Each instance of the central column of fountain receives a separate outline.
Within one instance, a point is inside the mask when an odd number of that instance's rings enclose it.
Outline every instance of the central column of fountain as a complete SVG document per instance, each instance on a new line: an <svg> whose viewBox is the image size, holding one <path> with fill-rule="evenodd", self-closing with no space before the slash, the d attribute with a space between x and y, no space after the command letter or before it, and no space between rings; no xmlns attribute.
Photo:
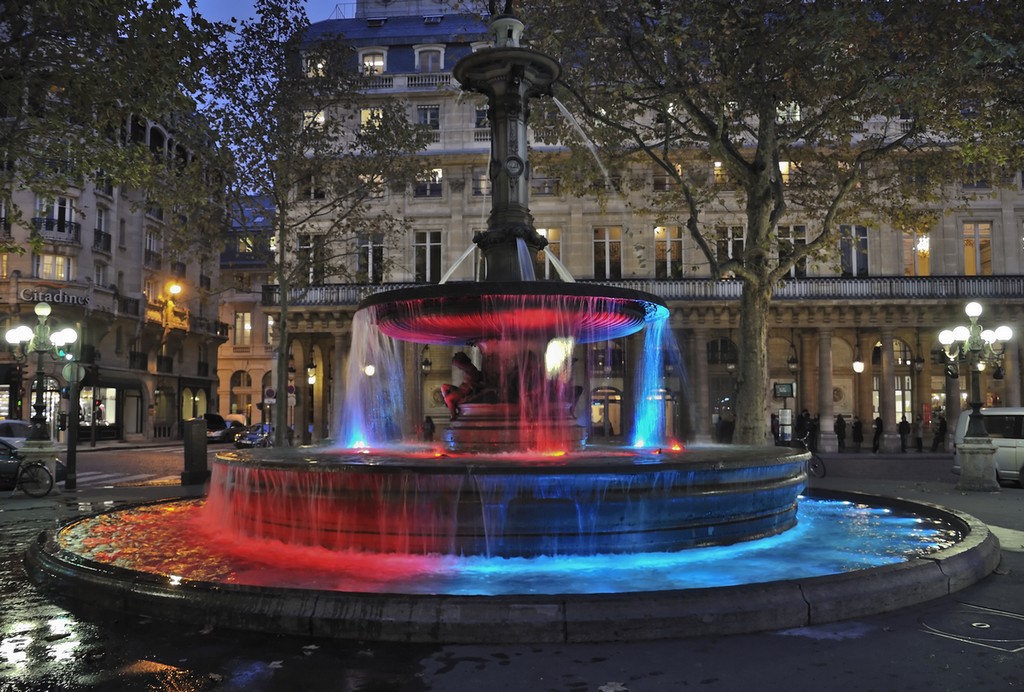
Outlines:
<svg viewBox="0 0 1024 692"><path fill-rule="evenodd" d="M491 151L489 174L492 184L492 206L486 231L477 234L474 240L485 258L485 281L533 281L536 277L532 258L547 245L547 240L536 232L528 203L530 169L527 152L527 125L529 117L529 98L551 94L551 86L560 75L560 67L552 57L519 46L524 24L509 13L496 16L491 26L495 47L478 51L458 62L452 72L464 90L484 94L488 99L491 136Z"/></svg>

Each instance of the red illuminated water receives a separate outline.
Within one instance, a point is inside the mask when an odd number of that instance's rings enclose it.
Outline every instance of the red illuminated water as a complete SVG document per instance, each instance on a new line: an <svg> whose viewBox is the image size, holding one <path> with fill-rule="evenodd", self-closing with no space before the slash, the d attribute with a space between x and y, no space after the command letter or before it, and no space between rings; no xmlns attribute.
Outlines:
<svg viewBox="0 0 1024 692"><path fill-rule="evenodd" d="M878 508L841 502L803 499L799 526L784 534L754 542L673 553L516 558L500 558L391 554L331 550L266 539L241 539L210 526L203 511L204 500L181 501L113 511L70 524L56 535L60 547L88 561L163 576L172 580L369 593L469 594L478 595L636 592L696 588L772 581L838 573L904 561L948 547L959 539L957 532L939 521Z"/></svg>

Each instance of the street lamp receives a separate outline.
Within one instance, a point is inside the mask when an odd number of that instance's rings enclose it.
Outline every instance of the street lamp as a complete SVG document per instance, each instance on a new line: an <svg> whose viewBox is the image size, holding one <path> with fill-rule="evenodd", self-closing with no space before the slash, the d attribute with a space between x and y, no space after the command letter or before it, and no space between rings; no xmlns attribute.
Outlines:
<svg viewBox="0 0 1024 692"><path fill-rule="evenodd" d="M45 384L44 359L47 353L56 360L61 359L72 360L73 356L66 348L77 341L78 333L70 327L53 332L47 320L51 312L51 306L45 302L40 302L35 305L34 311L37 317L36 329L23 325L8 330L5 337L9 344L18 346L14 357L19 361L25 361L31 352L37 354L36 381L36 391L33 406L36 414L31 418L32 426L26 441L47 442L51 439L46 425L45 404L43 393Z"/></svg>
<svg viewBox="0 0 1024 692"><path fill-rule="evenodd" d="M965 361L972 371L971 384L971 412L965 437L984 438L988 437L980 410L982 405L980 387L980 372L990 363L995 369L993 375L994 379L1001 379L1003 375L1002 362L1005 346L1000 346L1012 337L1012 330L1007 326L1003 325L994 330L984 329L977 321L982 312L982 306L976 302L970 302L964 309L970 321L970 326L959 326L939 332L939 341L948 360L946 371L949 378L956 378L959 373L958 361Z"/></svg>

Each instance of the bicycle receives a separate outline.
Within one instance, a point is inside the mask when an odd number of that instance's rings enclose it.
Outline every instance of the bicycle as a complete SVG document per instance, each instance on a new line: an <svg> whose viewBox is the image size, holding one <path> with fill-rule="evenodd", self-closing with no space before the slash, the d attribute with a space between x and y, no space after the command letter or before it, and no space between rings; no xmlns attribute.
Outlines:
<svg viewBox="0 0 1024 692"><path fill-rule="evenodd" d="M818 478L823 478L826 474L826 468L823 459L815 452L811 450L808 437L806 436L802 438L795 438L795 442L799 443L803 447L804 451L809 452L811 455L807 462L807 471L809 475Z"/></svg>
<svg viewBox="0 0 1024 692"><path fill-rule="evenodd" d="M22 458L18 457L19 462L12 490L12 495L19 489L29 496L35 498L44 497L52 491L54 484L53 475L43 462L25 462Z"/></svg>

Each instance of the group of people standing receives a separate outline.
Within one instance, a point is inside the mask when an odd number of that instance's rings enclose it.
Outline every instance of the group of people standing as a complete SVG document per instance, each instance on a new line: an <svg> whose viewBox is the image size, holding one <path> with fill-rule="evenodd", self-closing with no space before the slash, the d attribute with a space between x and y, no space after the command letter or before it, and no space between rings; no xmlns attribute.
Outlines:
<svg viewBox="0 0 1024 692"><path fill-rule="evenodd" d="M913 444L919 453L924 452L924 435L925 425L922 416L918 415L912 424L904 414L897 426L901 442L901 452L907 452L908 445ZM940 413L933 422L933 437L931 451L935 452L945 448L945 437L947 433L947 421ZM812 419L806 408L797 419L797 438L803 438L809 431L813 435L817 433L817 418ZM846 451L846 441L848 424L843 414L838 414L835 419L834 430L837 440L838 452ZM853 451L860 451L864 441L863 424L858 416L853 416L852 422L849 426L852 439ZM884 421L879 414L872 423L872 453L880 452L884 428Z"/></svg>

